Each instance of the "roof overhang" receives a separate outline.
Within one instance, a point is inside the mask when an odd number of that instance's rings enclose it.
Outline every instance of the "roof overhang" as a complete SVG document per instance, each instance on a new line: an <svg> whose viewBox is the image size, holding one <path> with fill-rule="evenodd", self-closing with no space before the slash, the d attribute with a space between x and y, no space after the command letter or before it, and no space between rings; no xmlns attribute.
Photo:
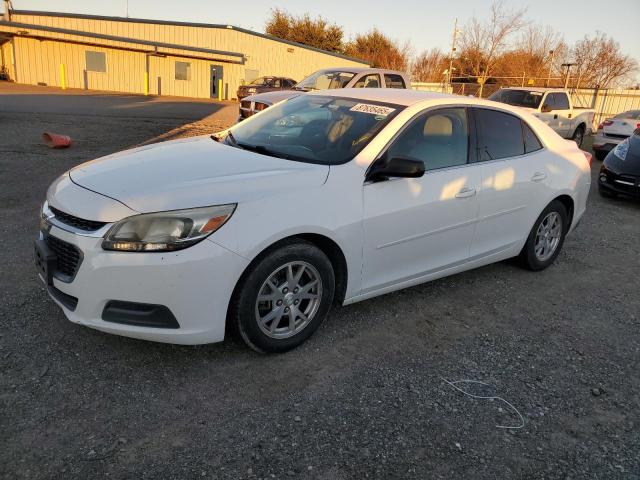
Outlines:
<svg viewBox="0 0 640 480"><path fill-rule="evenodd" d="M73 30L47 26L0 20L0 35L8 35L14 37L34 38L43 41L54 41L94 46L145 53L153 55L160 55L199 59L218 62L241 64L245 63L246 57L244 53L218 50L152 41L97 33Z"/></svg>

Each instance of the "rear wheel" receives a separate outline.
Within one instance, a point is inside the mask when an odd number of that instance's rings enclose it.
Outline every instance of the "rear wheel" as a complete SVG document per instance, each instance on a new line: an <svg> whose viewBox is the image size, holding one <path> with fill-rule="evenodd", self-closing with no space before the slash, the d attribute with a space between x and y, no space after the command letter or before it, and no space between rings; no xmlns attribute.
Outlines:
<svg viewBox="0 0 640 480"><path fill-rule="evenodd" d="M580 125L576 129L572 137L572 138L573 139L579 148L582 144L584 139L585 130L584 126Z"/></svg>
<svg viewBox="0 0 640 480"><path fill-rule="evenodd" d="M321 250L311 243L299 241L284 245L268 253L257 262L244 277L236 292L230 311L231 318L246 344L258 352L282 352L295 348L311 336L324 320L333 302L335 283L334 271L331 262Z"/></svg>
<svg viewBox="0 0 640 480"><path fill-rule="evenodd" d="M569 226L568 221L568 215L565 207L559 200L553 200L540 215L536 221L520 254L520 259L524 266L529 269L535 271L544 269L551 265L560 252Z"/></svg>

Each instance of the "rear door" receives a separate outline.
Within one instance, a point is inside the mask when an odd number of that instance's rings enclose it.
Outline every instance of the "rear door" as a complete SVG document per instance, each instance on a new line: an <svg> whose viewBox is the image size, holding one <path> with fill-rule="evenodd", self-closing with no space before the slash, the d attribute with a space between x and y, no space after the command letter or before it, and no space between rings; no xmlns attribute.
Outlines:
<svg viewBox="0 0 640 480"><path fill-rule="evenodd" d="M478 194L479 210L478 220L470 254L471 259L497 254L521 245L526 238L533 223L541 211L546 198L547 180L551 174L548 169L542 144L528 125L516 116L506 112L485 108L474 108L473 113L477 124L479 149L478 160L481 166L482 186Z"/></svg>

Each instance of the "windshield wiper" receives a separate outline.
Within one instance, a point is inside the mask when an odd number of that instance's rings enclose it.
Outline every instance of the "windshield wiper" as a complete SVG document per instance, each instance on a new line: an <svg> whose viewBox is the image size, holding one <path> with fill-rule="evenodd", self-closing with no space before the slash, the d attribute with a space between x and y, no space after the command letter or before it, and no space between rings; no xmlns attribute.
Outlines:
<svg viewBox="0 0 640 480"><path fill-rule="evenodd" d="M297 160L300 158L270 149L262 145L253 145L242 143L236 143L239 148L261 154L278 158L286 159L291 160Z"/></svg>

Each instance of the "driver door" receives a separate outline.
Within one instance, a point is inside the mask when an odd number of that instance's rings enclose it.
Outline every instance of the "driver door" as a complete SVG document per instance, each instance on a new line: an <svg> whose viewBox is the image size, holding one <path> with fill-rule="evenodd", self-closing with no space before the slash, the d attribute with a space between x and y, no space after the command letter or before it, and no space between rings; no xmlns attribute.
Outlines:
<svg viewBox="0 0 640 480"><path fill-rule="evenodd" d="M363 294L385 288L403 281L408 281L458 265L465 263L468 259L478 211L477 193L481 186L480 165L470 162L470 155L474 154L475 136L470 140L467 108L458 107L430 110L413 119L396 138L378 161L396 157L424 161L426 172L421 178L394 178L364 185L364 203Z"/></svg>

